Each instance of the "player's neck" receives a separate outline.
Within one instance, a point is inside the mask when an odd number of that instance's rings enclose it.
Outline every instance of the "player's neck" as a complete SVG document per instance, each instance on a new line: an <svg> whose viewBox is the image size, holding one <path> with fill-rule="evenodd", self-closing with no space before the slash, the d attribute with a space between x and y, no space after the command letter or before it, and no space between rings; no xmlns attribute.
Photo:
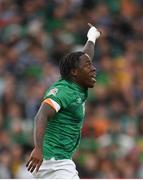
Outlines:
<svg viewBox="0 0 143 180"><path fill-rule="evenodd" d="M83 86L80 82L77 81L79 80L77 80L73 78L73 79L70 80L70 81L80 87L80 88L84 90L87 89L87 88Z"/></svg>

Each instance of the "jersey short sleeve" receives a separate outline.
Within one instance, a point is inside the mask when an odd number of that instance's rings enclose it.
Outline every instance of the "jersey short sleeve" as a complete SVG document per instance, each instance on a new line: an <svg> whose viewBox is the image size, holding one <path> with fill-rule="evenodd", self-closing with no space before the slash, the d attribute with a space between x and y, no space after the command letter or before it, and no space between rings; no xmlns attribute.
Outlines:
<svg viewBox="0 0 143 180"><path fill-rule="evenodd" d="M74 99L73 94L67 87L54 87L52 88L51 88L45 93L44 100L43 102L48 104L53 107L56 111L57 113L60 109L64 109L68 107L68 106L73 100Z"/></svg>

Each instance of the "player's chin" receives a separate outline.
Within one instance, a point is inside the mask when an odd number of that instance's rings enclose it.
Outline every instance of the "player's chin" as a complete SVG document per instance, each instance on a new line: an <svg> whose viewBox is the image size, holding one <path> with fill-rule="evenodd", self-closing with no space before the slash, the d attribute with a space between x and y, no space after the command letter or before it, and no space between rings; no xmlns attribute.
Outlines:
<svg viewBox="0 0 143 180"><path fill-rule="evenodd" d="M93 83L94 82L88 84L88 88L93 88L95 84L95 82Z"/></svg>

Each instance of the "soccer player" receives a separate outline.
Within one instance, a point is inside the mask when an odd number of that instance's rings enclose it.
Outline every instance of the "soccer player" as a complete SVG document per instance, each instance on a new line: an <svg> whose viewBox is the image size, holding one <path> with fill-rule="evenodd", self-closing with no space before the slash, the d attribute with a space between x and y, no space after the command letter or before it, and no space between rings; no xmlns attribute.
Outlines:
<svg viewBox="0 0 143 180"><path fill-rule="evenodd" d="M26 165L28 170L33 174L35 178L60 179L79 179L78 173L75 166L74 162L72 160L72 156L74 152L79 144L81 136L81 130L83 122L84 116L84 108L85 101L87 97L88 92L88 88L94 87L95 82L96 72L95 68L92 63L92 59L94 55L94 47L96 39L100 36L100 32L93 26L89 24L90 28L87 34L88 39L82 51L78 52L73 52L65 56L61 62L60 67L61 79L54 83L47 91L35 118L34 137L34 148L32 152Z"/></svg>

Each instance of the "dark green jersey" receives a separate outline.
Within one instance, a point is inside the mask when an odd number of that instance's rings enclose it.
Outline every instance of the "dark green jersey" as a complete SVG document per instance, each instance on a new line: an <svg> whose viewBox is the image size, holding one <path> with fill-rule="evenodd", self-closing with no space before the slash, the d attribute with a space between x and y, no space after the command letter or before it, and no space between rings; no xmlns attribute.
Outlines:
<svg viewBox="0 0 143 180"><path fill-rule="evenodd" d="M56 115L52 118L48 119L45 133L43 147L44 155L44 159L49 159L53 157L56 159L71 159L73 153L79 144L81 135L81 130L83 122L85 109L85 101L87 97L87 91L76 84L72 82L69 82L65 80L59 80L50 87L47 91L44 98L44 102L46 102L53 107L57 111Z"/></svg>

